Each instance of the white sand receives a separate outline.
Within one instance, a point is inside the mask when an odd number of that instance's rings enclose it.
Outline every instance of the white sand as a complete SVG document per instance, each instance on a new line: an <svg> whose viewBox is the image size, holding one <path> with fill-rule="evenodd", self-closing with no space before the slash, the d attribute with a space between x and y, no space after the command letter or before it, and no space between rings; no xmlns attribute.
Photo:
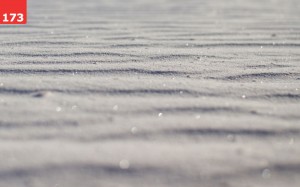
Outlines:
<svg viewBox="0 0 300 187"><path fill-rule="evenodd" d="M0 26L0 187L178 187L300 187L300 0L281 0L236 0L232 1L212 0L208 1L190 0L108 0L104 1L90 0L29 0L29 23L25 26Z"/></svg>

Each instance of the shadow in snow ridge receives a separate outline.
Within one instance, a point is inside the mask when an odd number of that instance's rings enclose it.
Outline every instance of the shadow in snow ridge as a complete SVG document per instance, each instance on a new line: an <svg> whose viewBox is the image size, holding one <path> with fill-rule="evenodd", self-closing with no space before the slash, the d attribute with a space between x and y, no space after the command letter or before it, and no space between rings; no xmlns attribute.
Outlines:
<svg viewBox="0 0 300 187"><path fill-rule="evenodd" d="M71 175L82 175L99 176L99 174L106 175L129 175L131 176L145 174L150 174L154 175L158 173L162 172L162 170L158 168L150 167L142 167L138 168L134 167L131 167L125 170L120 168L118 164L114 165L105 165L93 163L84 164L78 163L74 163L72 164L52 165L48 165L40 167L35 167L15 169L10 170L6 171L0 171L0 179L4 180L30 177L43 176L45 177L48 176L58 175L62 173L71 173Z"/></svg>
<svg viewBox="0 0 300 187"><path fill-rule="evenodd" d="M120 53L102 52L76 52L74 53L70 53L62 54L64 53L58 54L40 54L16 53L0 54L3 55L21 56L24 57L72 57L89 56L99 56L120 57L140 57L139 55L125 54Z"/></svg>
<svg viewBox="0 0 300 187"><path fill-rule="evenodd" d="M188 72L174 71L154 70L149 70L130 68L132 69L106 69L102 70L96 69L91 70L77 69L0 69L0 75L3 74L43 74L41 75L50 74L70 74L70 75L75 73L78 74L133 74L155 75L173 75L171 76L178 75L195 74L195 72Z"/></svg>
<svg viewBox="0 0 300 187"><path fill-rule="evenodd" d="M233 135L246 136L257 136L261 137L268 136L277 136L294 135L298 135L300 134L300 130L298 129L275 130L255 129L219 129L221 128L215 129L208 129L210 128L205 129L199 128L195 129L189 128L185 128L187 129L173 129L165 130L164 133L172 135L170 134L193 136L225 136L229 134Z"/></svg>
<svg viewBox="0 0 300 187"><path fill-rule="evenodd" d="M252 79L250 80L257 79L273 79L285 77L292 78L290 77L299 76L300 74L300 73L254 73L252 74L244 74L232 76L229 76L221 78L216 78L214 79L231 80L229 81L236 80L243 80Z"/></svg>
<svg viewBox="0 0 300 187"><path fill-rule="evenodd" d="M0 88L0 94L9 94L24 95L33 94L33 96L41 92L47 92L71 94L86 95L90 94L111 95L161 95L178 95L187 96L185 95L194 96L218 96L213 94L184 89L84 89L80 90L60 89L28 89L8 88Z"/></svg>
<svg viewBox="0 0 300 187"><path fill-rule="evenodd" d="M97 142L114 141L137 140L141 140L150 141L159 139L163 139L168 140L177 139L180 137L184 137L192 139L204 137L221 138L227 137L229 135L235 135L235 136L264 138L273 137L283 137L300 136L300 130L298 129L270 130L272 129L225 129L219 128L215 129L209 128L183 128L181 129L175 128L171 129L164 129L156 131L138 131L137 133L133 134L129 132L99 134L86 136L81 134L62 134L52 135L42 134L28 137L24 138L14 137L3 138L1 139L10 140L24 141L31 140L63 140L79 142L84 143Z"/></svg>
<svg viewBox="0 0 300 187"><path fill-rule="evenodd" d="M217 128L219 129L203 128L185 128L181 129L168 129L157 131L142 131L135 134L125 133L118 133L102 135L98 135L93 137L88 137L76 139L82 142L105 141L131 140L138 139L151 140L159 138L157 137L171 138L171 137L175 138L179 136L183 136L192 138L199 137L208 136L215 137L217 136L221 138L228 136L226 135L244 136L264 138L265 137L283 136L300 135L300 129L275 130L259 129L223 129Z"/></svg>

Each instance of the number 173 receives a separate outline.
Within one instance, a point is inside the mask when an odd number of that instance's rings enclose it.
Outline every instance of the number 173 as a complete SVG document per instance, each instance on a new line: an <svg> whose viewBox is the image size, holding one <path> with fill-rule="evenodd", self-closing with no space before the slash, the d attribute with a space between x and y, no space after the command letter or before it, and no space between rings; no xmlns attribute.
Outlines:
<svg viewBox="0 0 300 187"><path fill-rule="evenodd" d="M15 22L15 21L19 22L23 22L24 20L24 15L20 13L16 14L18 13L13 13L7 14L8 13L4 14L3 13L4 20L3 18L3 22Z"/></svg>

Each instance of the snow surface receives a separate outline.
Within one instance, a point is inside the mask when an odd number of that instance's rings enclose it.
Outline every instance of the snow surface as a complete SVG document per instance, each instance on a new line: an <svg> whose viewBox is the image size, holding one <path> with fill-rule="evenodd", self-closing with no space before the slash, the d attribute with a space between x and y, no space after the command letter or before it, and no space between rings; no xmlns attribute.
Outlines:
<svg viewBox="0 0 300 187"><path fill-rule="evenodd" d="M0 187L169 187L300 187L300 0L234 0L230 1L214 0L59 0L28 0L29 16L27 26L0 26Z"/></svg>

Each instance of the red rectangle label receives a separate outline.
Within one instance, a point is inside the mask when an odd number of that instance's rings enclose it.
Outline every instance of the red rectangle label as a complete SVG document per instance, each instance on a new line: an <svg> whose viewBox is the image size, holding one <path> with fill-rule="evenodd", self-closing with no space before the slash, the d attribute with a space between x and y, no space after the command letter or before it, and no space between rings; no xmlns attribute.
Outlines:
<svg viewBox="0 0 300 187"><path fill-rule="evenodd" d="M26 24L27 22L27 0L0 0L0 24Z"/></svg>

